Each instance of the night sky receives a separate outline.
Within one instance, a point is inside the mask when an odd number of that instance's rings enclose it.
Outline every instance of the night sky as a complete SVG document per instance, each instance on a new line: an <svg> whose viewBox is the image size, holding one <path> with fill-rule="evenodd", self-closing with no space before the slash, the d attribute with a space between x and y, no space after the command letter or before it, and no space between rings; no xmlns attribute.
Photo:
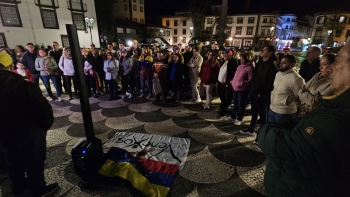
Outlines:
<svg viewBox="0 0 350 197"><path fill-rule="evenodd" d="M350 12L350 0L251 0L251 9L255 9L264 8L274 11L278 9L282 15L288 13L292 14L296 14L300 17L307 14L312 15L315 13L337 9L341 9ZM152 17L166 15L171 15L177 11L181 11L181 9L185 7L186 3L192 0L145 0L145 13L147 17ZM245 5L245 0L228 0L230 10L237 10L244 9ZM222 0L211 0L216 4L220 4Z"/></svg>

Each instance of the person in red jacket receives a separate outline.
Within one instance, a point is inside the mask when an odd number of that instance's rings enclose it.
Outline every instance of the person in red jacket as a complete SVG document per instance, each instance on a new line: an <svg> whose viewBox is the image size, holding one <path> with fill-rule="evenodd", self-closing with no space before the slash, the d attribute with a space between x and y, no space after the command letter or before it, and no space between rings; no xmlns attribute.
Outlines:
<svg viewBox="0 0 350 197"><path fill-rule="evenodd" d="M207 103L203 104L204 109L209 109L212 99L212 94L213 88L214 88L218 78L220 68L220 64L218 60L218 54L211 52L209 54L209 59L204 62L202 66L199 75L200 79L201 77L201 82L204 86L206 90L206 102Z"/></svg>
<svg viewBox="0 0 350 197"><path fill-rule="evenodd" d="M14 73L18 74L22 76L24 80L31 82L33 82L33 77L31 73L28 69L25 69L25 66L23 62L20 61L16 64L17 68L18 69L14 70Z"/></svg>

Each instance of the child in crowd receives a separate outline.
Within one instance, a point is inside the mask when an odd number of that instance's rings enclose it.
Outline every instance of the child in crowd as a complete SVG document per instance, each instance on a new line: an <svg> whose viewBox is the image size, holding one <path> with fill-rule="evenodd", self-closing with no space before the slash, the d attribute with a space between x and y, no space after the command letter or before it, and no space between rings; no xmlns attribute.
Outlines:
<svg viewBox="0 0 350 197"><path fill-rule="evenodd" d="M23 62L19 62L16 64L17 68L18 69L14 70L14 72L22 76L24 80L26 80L30 82L33 82L33 80L31 72L27 69L25 69L25 66Z"/></svg>

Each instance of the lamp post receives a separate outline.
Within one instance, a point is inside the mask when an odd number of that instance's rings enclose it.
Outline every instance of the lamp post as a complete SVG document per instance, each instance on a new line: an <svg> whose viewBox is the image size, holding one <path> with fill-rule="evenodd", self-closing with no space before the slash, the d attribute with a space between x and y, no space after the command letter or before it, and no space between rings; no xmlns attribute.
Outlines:
<svg viewBox="0 0 350 197"><path fill-rule="evenodd" d="M93 29L94 20L91 16L89 19L86 15L85 20L85 22L88 29L89 27L91 39L91 44L93 44L92 37L91 29Z"/></svg>

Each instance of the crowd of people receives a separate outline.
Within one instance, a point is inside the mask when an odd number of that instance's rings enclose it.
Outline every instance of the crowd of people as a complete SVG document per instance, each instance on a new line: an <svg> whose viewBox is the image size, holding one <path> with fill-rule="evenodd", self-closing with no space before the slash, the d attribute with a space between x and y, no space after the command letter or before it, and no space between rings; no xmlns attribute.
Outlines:
<svg viewBox="0 0 350 197"><path fill-rule="evenodd" d="M274 45L265 45L257 58L252 51L239 52L232 49L222 50L214 43L210 49L205 48L202 42L195 46L191 45L182 48L181 44L162 50L157 46L140 48L138 41L134 40L133 47L126 48L123 42L109 44L107 49L97 50L94 45L81 50L83 65L89 96L97 97L106 94L110 94L110 100L121 99L130 99L135 97L148 98L156 97L155 101L169 102L168 97L174 102L181 102L185 94L190 95L189 101L202 104L203 109L210 109L213 98L213 92L219 92L220 106L217 118L221 121L232 121L234 125L241 125L243 120L247 103L251 104L251 120L248 128L239 132L244 135L256 136L255 144L266 154L268 161L265 177L265 186L269 196L289 196L294 193L300 196L324 196L324 194L342 194L348 183L349 151L345 144L349 138L349 121L345 120L350 114L349 98L350 76L350 44L346 45L336 56L332 54L326 54L321 57L321 50L317 47L309 47L305 58L298 71L295 67L297 62L296 57L290 54L277 53ZM37 87L40 78L45 86L50 101L57 100L62 101L63 88L69 95L69 99L78 98L79 83L76 78L70 48L59 49L58 42L53 42L51 51L40 48L36 50L32 43L27 43L26 50L18 44L14 50L13 65L8 68L18 77L11 75L11 79L16 80L20 77L25 81L32 82L36 87L30 85L36 92L40 91ZM57 97L51 92L50 79L55 88ZM45 131L49 128L47 124L35 130ZM228 107L233 103L233 111L228 115ZM4 142L0 142L1 147L11 146ZM336 180L341 180L339 184L332 184ZM255 129L259 123L258 136ZM42 96L36 95L37 99L42 100ZM316 168L307 165L317 164ZM340 135L335 137L332 131ZM13 183L13 192L17 189Z"/></svg>

